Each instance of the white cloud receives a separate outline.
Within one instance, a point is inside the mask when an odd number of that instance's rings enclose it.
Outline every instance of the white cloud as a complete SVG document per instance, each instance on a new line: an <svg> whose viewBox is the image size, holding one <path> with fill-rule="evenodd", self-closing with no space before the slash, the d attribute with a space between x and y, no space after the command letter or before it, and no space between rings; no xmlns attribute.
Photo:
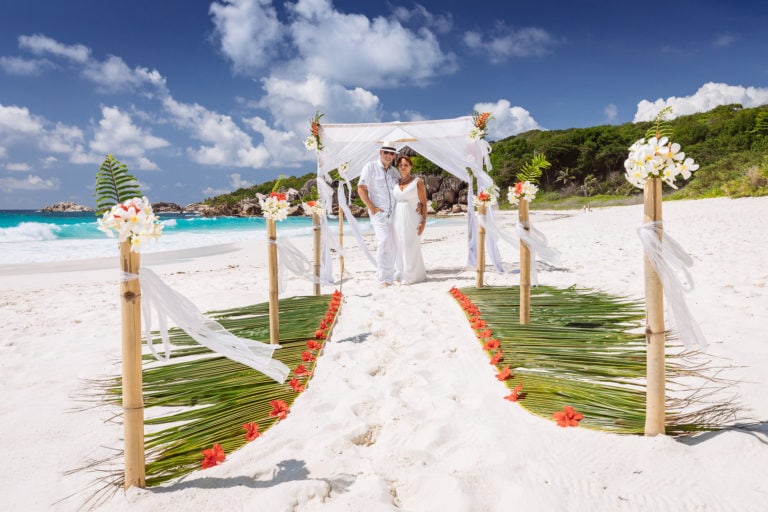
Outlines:
<svg viewBox="0 0 768 512"><path fill-rule="evenodd" d="M718 34L713 43L713 46L718 47L727 47L732 45L736 41L736 37L728 33Z"/></svg>
<svg viewBox="0 0 768 512"><path fill-rule="evenodd" d="M172 97L168 96L162 101L166 111L173 116L173 120L177 125L190 131L193 137L208 144L193 148L188 148L187 151L193 161L205 165L261 168L269 161L269 154L264 146L254 147L250 136L240 129L231 117L211 111L198 104L186 104L175 101Z"/></svg>
<svg viewBox="0 0 768 512"><path fill-rule="evenodd" d="M52 63L46 59L26 59L18 57L0 57L0 65L6 73L13 75L26 76L36 76L41 74L47 69L53 67Z"/></svg>
<svg viewBox="0 0 768 512"><path fill-rule="evenodd" d="M410 10L404 7L398 6L394 8L393 13L394 17L404 24L413 26L415 25L424 26L434 30L438 33L444 34L450 32L453 26L453 18L450 13L437 15L430 12L422 5L417 4Z"/></svg>
<svg viewBox="0 0 768 512"><path fill-rule="evenodd" d="M243 179L239 173L234 173L229 175L230 180L230 184L233 190L236 190L242 188L247 188L253 186L253 183Z"/></svg>
<svg viewBox="0 0 768 512"><path fill-rule="evenodd" d="M271 5L271 1L247 0L225 0L220 3L215 2L211 4L209 11L212 17L215 28L214 35L218 40L221 52L232 61L234 68L236 72L246 74L253 73L266 65L276 53L282 40L284 29L277 17L275 10Z"/></svg>
<svg viewBox="0 0 768 512"><path fill-rule="evenodd" d="M33 136L42 132L43 128L43 121L40 117L32 115L27 107L9 106L0 105L0 136L16 134L22 134L26 136Z"/></svg>
<svg viewBox="0 0 768 512"><path fill-rule="evenodd" d="M132 69L119 57L111 56L101 62L93 60L88 61L83 71L83 75L98 86L102 92L117 92L138 89L146 84L161 89L165 87L165 80L158 71L140 67Z"/></svg>
<svg viewBox="0 0 768 512"><path fill-rule="evenodd" d="M660 98L652 102L648 100L641 100L638 104L634 122L649 121L654 119L660 110L668 106L672 106L672 111L668 119L691 114L708 111L718 106L737 103L746 108L752 108L768 103L768 88L734 86L722 83L707 82L691 96L683 97L670 97L665 100Z"/></svg>
<svg viewBox="0 0 768 512"><path fill-rule="evenodd" d="M616 121L618 117L618 107L614 104L609 104L604 108L603 112L607 121L607 122L611 123Z"/></svg>
<svg viewBox="0 0 768 512"><path fill-rule="evenodd" d="M543 29L533 27L529 27L514 31L499 23L494 35L486 39L480 32L469 31L464 34L463 41L466 46L477 53L487 55L490 61L495 64L503 62L513 57L537 57L545 55L551 52L553 47L559 45L560 41Z"/></svg>
<svg viewBox="0 0 768 512"><path fill-rule="evenodd" d="M32 175L28 175L26 179L8 178L0 178L0 189L6 192L10 192L18 190L55 190L59 189L60 184L58 180L54 179L44 179L38 176Z"/></svg>
<svg viewBox="0 0 768 512"><path fill-rule="evenodd" d="M498 140L527 131L541 128L529 112L521 107L513 106L507 99L502 99L494 103L478 103L473 106L474 110L478 112L491 112L492 118L488 125L488 138L491 140Z"/></svg>
<svg viewBox="0 0 768 512"><path fill-rule="evenodd" d="M31 166L25 163L20 162L18 163L8 163L4 166L8 171L15 172L28 172L31 170Z"/></svg>
<svg viewBox="0 0 768 512"><path fill-rule="evenodd" d="M140 128L133 123L130 116L116 107L102 107L102 118L99 122L98 129L89 145L91 150L99 154L101 160L107 154L116 154L118 159L130 159L142 170L157 170L157 165L146 157L146 152L152 150L168 146L169 142L153 135L148 130Z"/></svg>
<svg viewBox="0 0 768 512"><path fill-rule="evenodd" d="M48 37L40 34L30 36L22 35L18 38L20 48L27 50L36 55L42 55L49 54L65 58L74 62L83 63L87 61L90 57L90 49L85 46L80 44L72 45L66 45Z"/></svg>
<svg viewBox="0 0 768 512"><path fill-rule="evenodd" d="M44 158L41 158L41 165L45 168L49 168L54 165L58 162L57 158L52 156L48 156Z"/></svg>

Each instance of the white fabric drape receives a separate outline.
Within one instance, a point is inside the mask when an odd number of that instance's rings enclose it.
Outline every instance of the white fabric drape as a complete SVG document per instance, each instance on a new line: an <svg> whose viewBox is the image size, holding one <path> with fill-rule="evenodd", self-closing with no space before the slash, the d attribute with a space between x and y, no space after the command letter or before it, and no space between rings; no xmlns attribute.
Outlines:
<svg viewBox="0 0 768 512"><path fill-rule="evenodd" d="M657 274L663 286L663 291L672 316L672 320L685 347L689 349L700 349L706 347L707 343L702 332L688 309L683 293L693 289L693 281L688 269L693 263L692 259L677 242L664 232L661 222L650 222L639 227L637 231L646 255ZM660 241L658 236L661 231L663 236ZM683 274L683 281L678 275Z"/></svg>
<svg viewBox="0 0 768 512"><path fill-rule="evenodd" d="M236 336L229 332L220 324L202 314L193 303L165 284L159 276L148 268L141 268L138 277L134 274L123 274L123 280L140 278L142 312L145 338L149 349L157 359L166 362L170 359L170 343L167 325L167 318L171 318L177 326L202 345L232 360L248 366L261 372L280 383L284 382L291 369L271 356L280 345L268 344ZM151 335L151 327L152 310L156 313L160 327L160 333L165 348L164 355L160 356L154 347Z"/></svg>
<svg viewBox="0 0 768 512"><path fill-rule="evenodd" d="M466 116L453 119L429 121L362 124L323 124L319 130L324 149L317 152L318 190L324 204L332 204L333 194L329 172L345 164L348 168L343 175L337 200L359 245L375 267L375 260L363 242L359 227L348 207L347 194L341 192L349 187L349 181L359 176L365 163L377 158L381 142L391 141L398 150L407 146L453 175L471 184L471 177L468 168L477 179L479 188L484 189L493 185L493 181L486 171L491 169L489 144L482 139L474 140L468 136L474 127L472 116ZM476 248L473 248L477 227L472 206L472 189L470 188L468 211L468 265L476 264ZM498 252L492 244L489 255L496 268L502 268ZM487 222L494 223L492 215Z"/></svg>

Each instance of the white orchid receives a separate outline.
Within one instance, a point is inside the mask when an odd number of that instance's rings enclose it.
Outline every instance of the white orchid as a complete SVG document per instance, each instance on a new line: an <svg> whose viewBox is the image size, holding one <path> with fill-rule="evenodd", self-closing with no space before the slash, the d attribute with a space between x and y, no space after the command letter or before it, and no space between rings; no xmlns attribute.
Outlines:
<svg viewBox="0 0 768 512"><path fill-rule="evenodd" d="M163 225L154 214L150 201L145 197L140 198L133 198L114 206L108 211L103 214L102 218L97 220L98 228L110 237L114 237L117 232L118 242L131 241L131 251L140 252L141 248L149 241L156 240L161 234Z"/></svg>

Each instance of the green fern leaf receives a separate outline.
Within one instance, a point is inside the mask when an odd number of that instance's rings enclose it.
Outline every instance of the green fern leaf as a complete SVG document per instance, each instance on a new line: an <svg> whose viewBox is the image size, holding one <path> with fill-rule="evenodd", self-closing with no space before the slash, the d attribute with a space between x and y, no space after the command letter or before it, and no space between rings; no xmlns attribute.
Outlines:
<svg viewBox="0 0 768 512"><path fill-rule="evenodd" d="M646 140L655 137L658 139L665 137L671 138L673 134L673 130L668 120L664 119L666 115L672 112L672 106L667 106L660 111L654 119L653 124L646 132Z"/></svg>
<svg viewBox="0 0 768 512"><path fill-rule="evenodd" d="M537 184L543 170L551 166L551 163L547 160L545 155L542 153L535 152L531 160L523 164L520 171L516 176L519 181L522 182L528 181L533 184Z"/></svg>
<svg viewBox="0 0 768 512"><path fill-rule="evenodd" d="M116 160L112 154L108 154L102 164L96 176L96 183L94 195L96 198L96 215L99 216L108 211L114 206L134 197L143 197L139 187L138 180L128 172L127 166Z"/></svg>

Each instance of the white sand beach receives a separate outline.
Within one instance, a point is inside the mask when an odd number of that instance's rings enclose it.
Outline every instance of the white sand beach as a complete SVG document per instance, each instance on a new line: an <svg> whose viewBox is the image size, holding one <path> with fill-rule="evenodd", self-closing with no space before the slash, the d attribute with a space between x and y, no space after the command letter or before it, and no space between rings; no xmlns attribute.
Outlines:
<svg viewBox="0 0 768 512"><path fill-rule="evenodd" d="M422 247L430 280L420 284L377 289L374 269L349 236L346 267L352 276L342 284L345 302L307 390L296 399L289 417L215 467L154 488L119 490L96 510L143 512L200 510L263 511L581 511L768 511L768 364L768 257L764 254L768 230L768 197L664 202L664 230L692 255L695 288L685 298L709 343L706 351L731 380L744 416L739 426L686 438L625 436L578 428L562 428L504 399L509 390L500 383L449 288L475 286L475 270L466 268L466 237L463 223L429 224ZM79 510L95 489L87 487L99 474L73 470L122 448L122 426L113 419L120 411L82 400L90 380L119 374L120 337L119 271L115 260L93 260L57 266L39 264L0 267L0 397L0 434L6 455L0 469L0 490L5 511ZM563 255L558 267L539 265L538 283L563 287L575 285L642 300L643 289L642 249L635 230L642 222L642 204L582 211L532 212L532 222ZM237 243L222 250L176 252L147 256L141 261L204 311L268 301L265 243ZM500 274L488 269L485 282L492 287L518 284L518 273ZM312 284L289 275L284 296L312 294ZM516 247L501 246L505 261L517 262ZM502 224L512 228L518 213L506 212ZM311 237L292 241L310 254Z"/></svg>

